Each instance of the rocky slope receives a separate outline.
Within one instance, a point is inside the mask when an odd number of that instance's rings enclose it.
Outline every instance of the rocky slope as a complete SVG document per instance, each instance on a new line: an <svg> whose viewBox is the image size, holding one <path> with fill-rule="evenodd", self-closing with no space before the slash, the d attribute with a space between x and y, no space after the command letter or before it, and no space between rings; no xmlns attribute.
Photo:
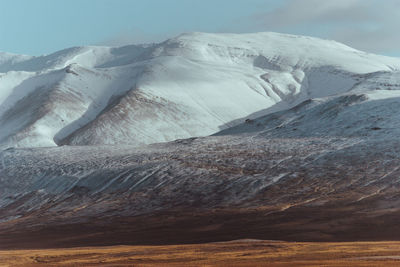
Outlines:
<svg viewBox="0 0 400 267"><path fill-rule="evenodd" d="M400 214L397 206L399 185L400 145L397 140L365 140L361 138L267 138L250 136L225 136L183 140L139 149L132 147L70 147L6 150L1 153L0 236L2 247L39 247L132 243L139 244L201 242L246 238L320 241L357 240L375 239L380 240L400 238L397 220Z"/></svg>

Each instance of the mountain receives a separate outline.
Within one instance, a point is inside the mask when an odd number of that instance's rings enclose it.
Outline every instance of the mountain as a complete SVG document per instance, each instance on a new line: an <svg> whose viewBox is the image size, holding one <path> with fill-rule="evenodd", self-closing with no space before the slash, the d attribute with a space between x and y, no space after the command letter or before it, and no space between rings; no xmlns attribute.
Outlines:
<svg viewBox="0 0 400 267"><path fill-rule="evenodd" d="M185 34L159 44L116 48L92 47L68 49L49 56L35 58L3 54L1 68L5 71L0 79L2 96L0 130L3 149L0 154L0 248L58 247L127 244L174 244L207 242L249 238L274 240L313 241L399 240L400 147L398 137L400 133L400 59L367 54L333 41L274 33L242 34Z"/></svg>
<svg viewBox="0 0 400 267"><path fill-rule="evenodd" d="M113 48L107 47L80 47L67 49L47 56L35 57L0 54L0 143L0 147L43 147L61 145L92 145L119 144L140 145L198 136L206 136L241 123L245 120L292 107L307 99L328 96L349 91L371 73L390 72L400 69L400 59L384 57L365 53L336 42L314 38L272 33L242 34L219 34L191 33L182 35L159 44Z"/></svg>
<svg viewBox="0 0 400 267"><path fill-rule="evenodd" d="M365 75L362 80L358 83L348 92L327 97L309 99L291 109L259 117L253 120L249 120L237 126L227 129L215 134L220 135L251 133L269 138L335 137L355 137L373 139L394 139L400 135L400 111L398 108L400 101L400 72L378 72Z"/></svg>

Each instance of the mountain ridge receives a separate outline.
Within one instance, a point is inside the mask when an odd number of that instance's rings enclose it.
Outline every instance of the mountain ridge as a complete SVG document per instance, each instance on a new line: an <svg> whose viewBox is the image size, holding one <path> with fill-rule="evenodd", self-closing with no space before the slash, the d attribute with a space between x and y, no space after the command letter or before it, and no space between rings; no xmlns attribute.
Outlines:
<svg viewBox="0 0 400 267"><path fill-rule="evenodd" d="M62 50L46 56L18 59L15 64L5 60L0 60L0 102L0 124L5 126L0 129L0 148L15 147L55 146L59 144L82 145L105 144L122 144L139 145L212 134L240 123L253 114L262 115L292 107L308 99L344 93L360 82L369 73L386 71L392 72L400 68L400 59L368 54L330 40L275 33L231 34L186 33L158 44L144 45L131 45L117 48L105 47L76 47ZM36 106L31 112L39 116L30 117L17 111L26 108L28 104ZM75 99L73 104L67 99ZM50 96L57 95L57 99Z"/></svg>

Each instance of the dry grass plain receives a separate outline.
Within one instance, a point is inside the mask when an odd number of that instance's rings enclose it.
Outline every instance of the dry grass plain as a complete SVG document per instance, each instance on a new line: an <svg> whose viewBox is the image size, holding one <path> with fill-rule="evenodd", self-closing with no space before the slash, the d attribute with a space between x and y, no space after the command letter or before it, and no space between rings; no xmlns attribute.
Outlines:
<svg viewBox="0 0 400 267"><path fill-rule="evenodd" d="M347 242L329 243L307 242L292 242L240 240L239 241L186 245L150 246L126 246L92 247L61 249L24 250L0 251L0 266L82 266L400 266L400 242Z"/></svg>

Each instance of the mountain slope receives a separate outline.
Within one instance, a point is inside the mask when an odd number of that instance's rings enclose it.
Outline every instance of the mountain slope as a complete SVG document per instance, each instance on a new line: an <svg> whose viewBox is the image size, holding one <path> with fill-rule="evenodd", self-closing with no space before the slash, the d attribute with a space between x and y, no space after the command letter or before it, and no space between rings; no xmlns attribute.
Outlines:
<svg viewBox="0 0 400 267"><path fill-rule="evenodd" d="M353 89L343 94L327 97L310 99L298 105L291 109L253 119L234 127L220 132L215 135L244 134L253 134L270 138L281 137L290 138L313 137L351 137L385 139L395 139L400 133L400 112L398 108L400 101L400 72L381 72L365 75L364 79L353 87Z"/></svg>
<svg viewBox="0 0 400 267"><path fill-rule="evenodd" d="M400 239L399 218L399 144L397 140L364 140L360 138L276 138L272 139L250 136L220 136L178 141L170 143L137 148L129 146L100 146L77 147L68 146L51 148L11 149L0 152L0 248L58 247L123 244L163 244L208 242L246 238L306 241L395 240Z"/></svg>
<svg viewBox="0 0 400 267"><path fill-rule="evenodd" d="M159 44L144 46L130 46L118 48L98 47L82 47L68 49L44 57L33 57L1 55L0 73L0 126L0 146L4 148L14 146L20 147L53 146L59 144L88 145L93 144L126 144L139 145L190 137L209 135L242 122L248 117L252 118L279 110L287 109L309 98L327 96L348 91L365 78L365 74L384 71L392 72L400 68L400 60L361 52L336 42L314 38L272 33L244 34L216 34L192 33L182 35ZM28 112L19 112L27 108L27 103L31 103Z"/></svg>
<svg viewBox="0 0 400 267"><path fill-rule="evenodd" d="M246 238L308 241L400 240L399 180L400 148L398 138L400 131L400 81L399 60L364 53L332 41L270 33L244 35L184 34L160 44L148 46L117 48L76 48L43 59L18 57L10 62L9 57L2 61L9 70L2 77L0 120L0 138L3 149L0 154L0 248L84 246L88 245L194 243ZM23 61L37 60L48 62L34 72ZM198 137L148 145L143 144L213 133L221 129L215 136Z"/></svg>

